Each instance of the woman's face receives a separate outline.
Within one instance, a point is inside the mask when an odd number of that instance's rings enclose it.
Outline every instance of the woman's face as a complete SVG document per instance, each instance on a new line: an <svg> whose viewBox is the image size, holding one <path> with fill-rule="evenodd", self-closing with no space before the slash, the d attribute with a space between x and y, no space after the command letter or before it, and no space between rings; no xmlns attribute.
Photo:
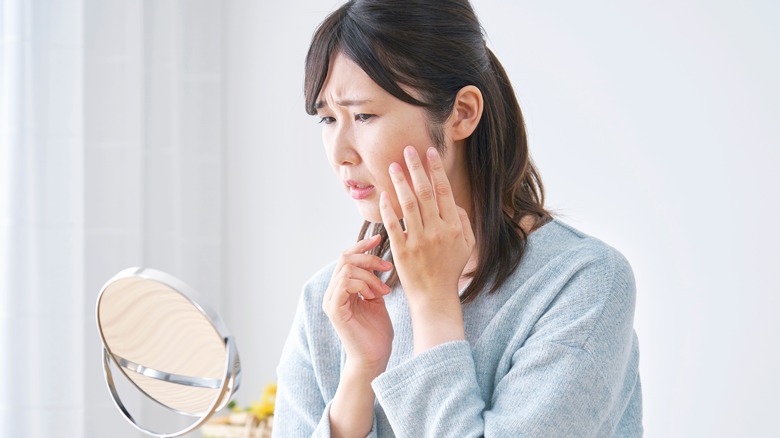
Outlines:
<svg viewBox="0 0 780 438"><path fill-rule="evenodd" d="M400 163L409 181L409 175L403 156L403 149L408 145L414 146L421 157L425 157L425 150L435 145L430 135L429 126L424 109L399 100L380 87L356 64L346 56L338 53L330 64L330 69L317 100L317 116L321 119L323 141L329 161L347 193L354 199L363 218L372 222L381 222L378 204L380 193L384 190L390 196L397 216L402 217L388 169L392 162ZM444 157L444 164L458 204L463 205L458 199L458 187L467 183L459 153L453 153L451 141L445 140L448 152Z"/></svg>

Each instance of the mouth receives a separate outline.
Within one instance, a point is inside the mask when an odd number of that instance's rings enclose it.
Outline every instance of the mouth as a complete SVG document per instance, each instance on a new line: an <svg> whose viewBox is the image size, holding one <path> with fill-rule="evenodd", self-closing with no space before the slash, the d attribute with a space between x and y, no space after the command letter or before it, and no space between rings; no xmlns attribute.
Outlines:
<svg viewBox="0 0 780 438"><path fill-rule="evenodd" d="M357 200L361 200L366 198L370 196L373 192L375 187L372 185L352 180L345 180L345 183L349 189L351 195L353 199Z"/></svg>

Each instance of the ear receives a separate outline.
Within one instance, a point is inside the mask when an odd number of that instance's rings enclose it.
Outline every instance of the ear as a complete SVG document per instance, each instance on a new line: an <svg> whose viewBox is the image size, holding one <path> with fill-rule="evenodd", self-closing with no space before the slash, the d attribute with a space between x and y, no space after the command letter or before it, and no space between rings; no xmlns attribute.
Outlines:
<svg viewBox="0 0 780 438"><path fill-rule="evenodd" d="M449 131L449 138L454 141L458 141L467 138L473 133L481 119L483 108L483 97L481 92L476 86L468 85L459 90L454 103L452 112L448 121L447 128Z"/></svg>

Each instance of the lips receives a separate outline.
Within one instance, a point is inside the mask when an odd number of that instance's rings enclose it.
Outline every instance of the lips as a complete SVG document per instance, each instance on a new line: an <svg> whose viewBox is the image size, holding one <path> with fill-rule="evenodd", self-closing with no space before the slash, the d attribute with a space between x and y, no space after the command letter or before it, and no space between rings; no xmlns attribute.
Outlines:
<svg viewBox="0 0 780 438"><path fill-rule="evenodd" d="M364 199L370 196L373 192L375 187L372 185L362 182L348 179L344 181L350 191L350 193L353 199L358 200Z"/></svg>

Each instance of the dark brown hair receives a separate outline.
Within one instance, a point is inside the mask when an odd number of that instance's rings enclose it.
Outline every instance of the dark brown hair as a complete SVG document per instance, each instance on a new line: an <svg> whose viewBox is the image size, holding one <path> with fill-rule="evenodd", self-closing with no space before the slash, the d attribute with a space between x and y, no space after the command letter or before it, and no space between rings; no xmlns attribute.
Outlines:
<svg viewBox="0 0 780 438"><path fill-rule="evenodd" d="M487 286L491 292L499 288L519 264L525 249L527 234L519 225L522 218L532 214L537 227L551 219L551 215L544 207L544 191L540 177L529 156L524 122L516 96L505 71L493 53L486 46L481 26L468 0L351 0L328 16L315 32L306 60L304 93L307 113L315 115L317 98L326 79L332 57L341 52L364 70L371 79L393 96L403 101L426 109L432 136L441 152L445 153L440 128L451 114L458 90L468 85L476 86L482 92L484 103L482 118L465 145L472 196L473 225L478 246L478 263L474 271L467 274L473 279L461 297L463 302L471 301ZM372 233L382 235L382 243L373 252L385 256L390 246L383 224L374 224ZM365 222L358 237L363 239L372 224ZM410 87L419 95L419 99L405 92L401 85ZM391 285L398 280L394 271L387 283Z"/></svg>

